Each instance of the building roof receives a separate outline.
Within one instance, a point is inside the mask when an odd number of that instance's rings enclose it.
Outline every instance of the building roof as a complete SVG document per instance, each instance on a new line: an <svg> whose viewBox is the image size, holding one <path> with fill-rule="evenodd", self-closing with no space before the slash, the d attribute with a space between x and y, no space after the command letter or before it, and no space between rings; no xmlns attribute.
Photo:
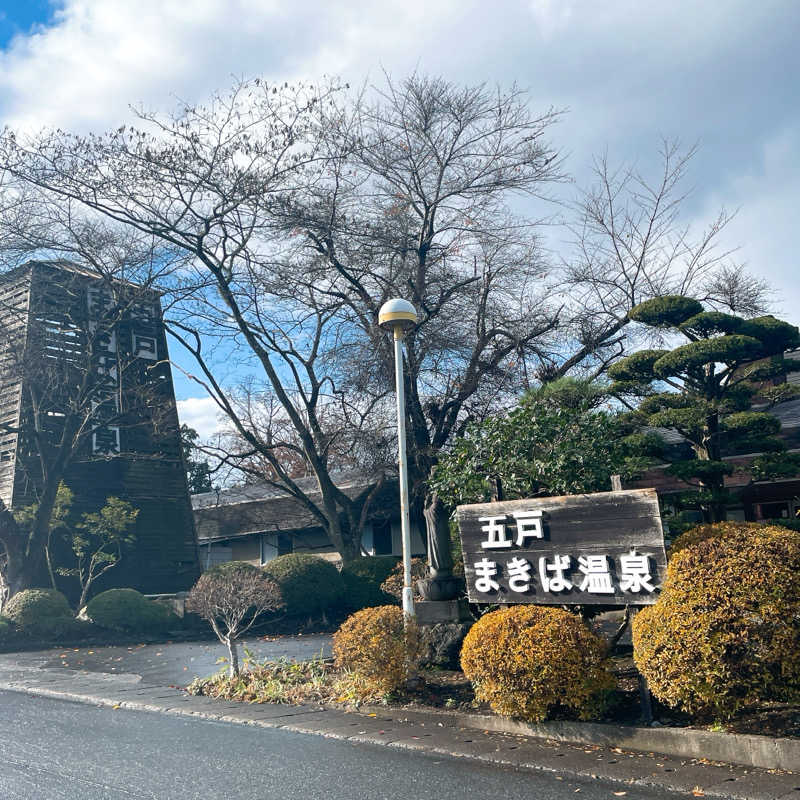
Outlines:
<svg viewBox="0 0 800 800"><path fill-rule="evenodd" d="M781 432L785 434L791 434L793 429L800 428L800 398L780 403L767 411L781 422ZM684 437L674 429L662 428L647 428L647 430L656 432L668 445L676 445L684 441ZM752 407L755 411L763 410L757 404Z"/></svg>
<svg viewBox="0 0 800 800"><path fill-rule="evenodd" d="M210 492L197 494L192 496L192 502L193 508L197 509L242 503L290 497L290 493L286 489L265 483L254 483ZM338 488L343 489L350 489L356 487L362 489L374 484L376 479L356 470L332 473L331 477ZM317 480L313 475L294 479L296 484L305 492L311 494L319 494Z"/></svg>
<svg viewBox="0 0 800 800"><path fill-rule="evenodd" d="M786 443L790 452L798 452L797 448L800 438L800 398L780 403L768 411L781 422L781 437ZM661 464L644 471L639 478L631 482L627 488L653 488L662 493L686 491L690 485L664 471L669 464ZM725 485L729 488L742 488L754 482L747 467L759 453L751 453L723 457L723 460L731 464L734 468L733 474L725 477ZM673 429L650 429L655 431L669 444L680 444L684 438Z"/></svg>
<svg viewBox="0 0 800 800"><path fill-rule="evenodd" d="M199 543L229 540L260 533L293 532L320 527L319 521L305 504L284 490L265 484L255 484L220 491L194 495L192 501ZM377 483L379 476L366 474L356 471L333 473L332 478L339 489L352 498ZM373 501L374 517L398 506L396 480L390 476ZM321 497L315 477L308 477L295 480L313 502L319 502Z"/></svg>

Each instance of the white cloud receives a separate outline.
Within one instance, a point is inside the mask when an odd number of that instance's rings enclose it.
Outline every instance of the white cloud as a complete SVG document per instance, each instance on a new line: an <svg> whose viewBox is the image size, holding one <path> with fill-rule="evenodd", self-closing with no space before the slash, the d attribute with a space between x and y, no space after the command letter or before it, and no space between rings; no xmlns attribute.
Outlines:
<svg viewBox="0 0 800 800"><path fill-rule="evenodd" d="M181 424L185 424L197 431L202 440L207 440L215 434L221 431L224 426L224 422L221 418L220 410L214 401L209 397L191 397L177 401L178 418Z"/></svg>
<svg viewBox="0 0 800 800"><path fill-rule="evenodd" d="M74 130L105 129L130 120L128 105L165 109L175 106L177 97L194 103L231 84L233 78L259 75L275 81L338 75L356 85L368 77L378 83L383 68L399 78L416 68L460 82L516 82L531 89L532 104L538 111L551 104L572 109L553 135L555 144L571 155L566 167L581 181L592 153L608 148L613 161L635 160L644 168L655 165L657 140L661 134L703 144L693 176L698 189L693 213L723 205L742 208L727 237L742 244L749 264L788 291L792 308L800 308L800 296L791 272L796 269L793 216L800 166L798 142L769 159L765 148L776 147L782 130L799 130L795 76L800 70L800 52L793 36L800 22L800 5L793 0L730 0L724 3L698 3L694 0L642 4L626 0L500 0L492 4L474 0L384 0L378 4L368 0L294 0L63 0L49 25L14 39L0 54L0 123L33 127L48 125Z"/></svg>
<svg viewBox="0 0 800 800"><path fill-rule="evenodd" d="M416 47L441 34L443 24L459 8L454 0L429 5L423 0L391 0L374 5L366 0L333 4L302 0L290 5L273 0L146 0L67 0L54 16L54 23L26 36L17 36L5 51L0 51L0 102L6 122L18 127L58 126L85 129L112 127L128 117L128 105L171 106L177 97L192 102L230 84L233 77L259 75L278 80L301 78L318 79L321 75L352 71L351 79L358 81L365 75L364 64L376 69L384 58L416 51Z"/></svg>
<svg viewBox="0 0 800 800"><path fill-rule="evenodd" d="M568 27L573 11L571 4L561 0L531 0L531 11L543 38L549 38L555 33Z"/></svg>

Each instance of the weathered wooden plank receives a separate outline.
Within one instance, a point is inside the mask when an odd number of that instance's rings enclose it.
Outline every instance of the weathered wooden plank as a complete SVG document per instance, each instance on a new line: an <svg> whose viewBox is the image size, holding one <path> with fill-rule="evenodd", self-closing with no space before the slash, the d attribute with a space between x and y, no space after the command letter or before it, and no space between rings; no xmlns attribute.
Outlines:
<svg viewBox="0 0 800 800"><path fill-rule="evenodd" d="M652 488L557 497L539 498L460 506L457 515L462 544L469 600L479 603L505 603L643 605L655 603L664 577L666 560L657 495Z"/></svg>

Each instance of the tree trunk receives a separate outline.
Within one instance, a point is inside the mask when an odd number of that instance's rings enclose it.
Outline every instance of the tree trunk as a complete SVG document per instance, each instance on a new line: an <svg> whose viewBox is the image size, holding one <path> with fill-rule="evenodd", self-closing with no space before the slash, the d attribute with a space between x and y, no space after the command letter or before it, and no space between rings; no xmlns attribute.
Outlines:
<svg viewBox="0 0 800 800"><path fill-rule="evenodd" d="M80 612L86 604L91 584L91 580L83 586L80 597L77 610L80 614Z"/></svg>
<svg viewBox="0 0 800 800"><path fill-rule="evenodd" d="M225 642L229 651L229 677L233 678L239 674L239 670L238 645L236 640L229 638L227 638Z"/></svg>
<svg viewBox="0 0 800 800"><path fill-rule="evenodd" d="M724 475L720 474L700 482L711 495L706 516L708 517L707 521L712 523L725 521L727 514L727 508ZM718 462L722 460L719 425L719 414L715 412L707 416L703 431L702 447L700 452L704 455L704 460ZM699 452L697 456L702 457Z"/></svg>

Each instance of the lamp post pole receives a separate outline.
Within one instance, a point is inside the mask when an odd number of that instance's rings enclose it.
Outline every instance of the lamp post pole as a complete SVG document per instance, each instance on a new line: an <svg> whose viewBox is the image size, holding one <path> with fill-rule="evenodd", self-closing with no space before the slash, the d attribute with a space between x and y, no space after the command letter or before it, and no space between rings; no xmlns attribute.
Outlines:
<svg viewBox="0 0 800 800"><path fill-rule="evenodd" d="M398 440L398 458L403 564L404 575L402 597L402 604L404 615L413 618L415 614L411 581L411 548L409 502L407 470L404 385L402 343L404 331L397 325L393 331L394 339L395 370Z"/></svg>
<svg viewBox="0 0 800 800"><path fill-rule="evenodd" d="M391 329L393 333L394 347L398 441L398 461L403 567L402 607L405 619L410 620L415 617L411 579L411 543L406 445L405 402L402 345L405 331L413 327L416 322L416 313L414 307L405 300L396 299L388 301L381 308L379 314L379 323L383 329Z"/></svg>

